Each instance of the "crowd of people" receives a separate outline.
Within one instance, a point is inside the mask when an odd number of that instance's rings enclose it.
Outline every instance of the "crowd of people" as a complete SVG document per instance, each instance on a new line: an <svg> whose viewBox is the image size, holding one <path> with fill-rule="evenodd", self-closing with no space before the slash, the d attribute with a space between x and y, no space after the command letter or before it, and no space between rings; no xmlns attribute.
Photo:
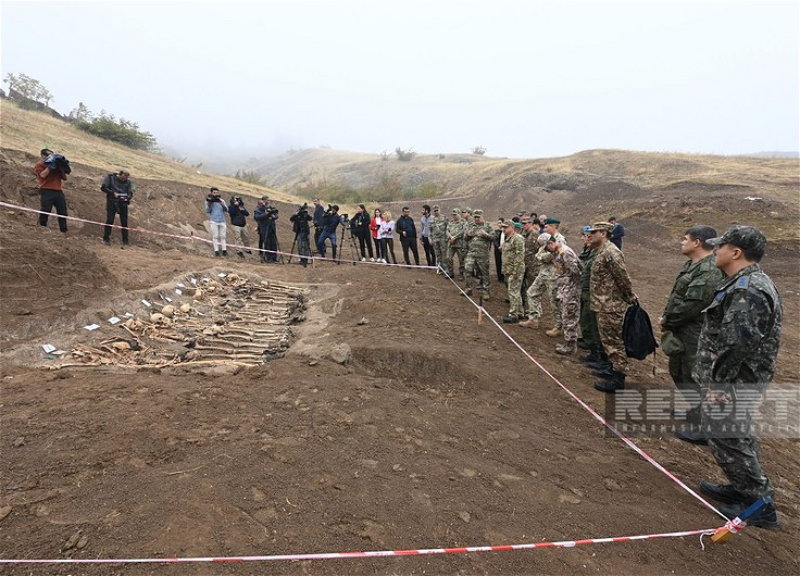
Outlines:
<svg viewBox="0 0 800 576"><path fill-rule="evenodd" d="M542 330L548 336L562 340L554 349L560 355L574 355L581 346L587 353L579 358L601 379L593 384L596 389L609 394L624 389L629 365L622 333L627 309L638 301L621 248L625 230L614 216L582 227L580 253L572 249L560 231L561 220L527 211L489 225L482 210L452 208L448 218L438 205L423 205L418 227L406 206L396 222L389 210L375 209L371 216L362 203L353 217L340 214L337 204L324 209L319 198L313 199L313 214L304 203L290 218L301 263L306 266L312 256L311 227L314 231L313 248L325 258L329 242L336 261L340 227L349 232L362 261L397 264L394 246L395 233L399 238L405 265L420 266L418 244L422 246L426 265L463 284L464 293L491 299L490 255L494 253L498 283L506 285L509 310L503 321L525 329ZM773 487L759 465L759 444L753 428L753 410L733 409L738 397L754 393L762 395L774 377L784 308L775 285L759 266L768 240L756 227L733 225L721 237L711 226L697 225L686 229L680 251L687 259L677 276L658 323L663 350L669 357L669 373L689 408L685 416L690 428L675 433L683 441L706 445L731 483L723 485L701 482L699 491L721 503L719 510L729 517L736 517L761 496L770 502L748 523L770 529L778 526ZM227 213L239 257L252 252L245 222L249 214L241 197L233 196L228 204L215 186L205 199L215 257L227 257ZM62 187L71 170L67 159L45 147L34 168L42 201L38 224L47 227L49 213L56 209L60 231L67 233L67 205ZM106 175L100 187L107 199L103 242L109 245L113 222L119 214L123 246L129 245L127 208L136 190L126 169ZM279 210L263 195L252 215L258 226L258 249L263 262L277 262L280 249L275 228ZM547 301L553 321L548 329L541 325L543 300Z"/></svg>

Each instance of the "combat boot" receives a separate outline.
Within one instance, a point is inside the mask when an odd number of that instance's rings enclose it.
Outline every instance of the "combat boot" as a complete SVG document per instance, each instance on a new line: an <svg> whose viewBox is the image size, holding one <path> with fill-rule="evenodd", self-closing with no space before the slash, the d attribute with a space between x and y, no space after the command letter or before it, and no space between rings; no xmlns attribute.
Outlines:
<svg viewBox="0 0 800 576"><path fill-rule="evenodd" d="M526 328L538 329L539 325L539 319L535 318L531 318L519 323L519 326Z"/></svg>
<svg viewBox="0 0 800 576"><path fill-rule="evenodd" d="M562 328L559 326L555 326L555 327L545 332L547 336L555 338L561 336L562 332Z"/></svg>
<svg viewBox="0 0 800 576"><path fill-rule="evenodd" d="M588 354L580 357L579 359L583 362L588 363L594 363L602 361L603 359L600 353L596 351L593 351Z"/></svg>
<svg viewBox="0 0 800 576"><path fill-rule="evenodd" d="M614 393L618 390L624 389L626 376L624 373L616 371L612 371L612 377L608 379L594 383L594 388L605 393Z"/></svg>
<svg viewBox="0 0 800 576"><path fill-rule="evenodd" d="M605 365L590 369L595 376L606 378L612 378L615 372L611 364L607 363Z"/></svg>
<svg viewBox="0 0 800 576"><path fill-rule="evenodd" d="M677 429L674 433L675 437L683 441L695 444L702 445L707 445L707 440L704 434L699 430L692 429L686 430Z"/></svg>
<svg viewBox="0 0 800 576"><path fill-rule="evenodd" d="M519 319L516 315L510 315L503 318L503 322L506 323L516 323L520 320Z"/></svg>
<svg viewBox="0 0 800 576"><path fill-rule="evenodd" d="M570 355L575 354L576 350L577 350L577 346L575 342L568 342L566 343L557 345L555 348L556 353L563 355Z"/></svg>
<svg viewBox="0 0 800 576"><path fill-rule="evenodd" d="M759 528L772 529L778 528L779 524L776 510L773 503L765 505L760 511L746 520L746 523ZM726 516L730 518L736 518L746 510L749 504L741 503L740 504L724 505L719 505L719 511Z"/></svg>
<svg viewBox="0 0 800 576"><path fill-rule="evenodd" d="M584 350L588 350L590 349L588 344L587 344L583 338L579 338L577 342L577 347Z"/></svg>
<svg viewBox="0 0 800 576"><path fill-rule="evenodd" d="M720 485L705 481L702 481L699 486L700 492L714 500L727 504L751 504L754 500L739 491L732 485Z"/></svg>

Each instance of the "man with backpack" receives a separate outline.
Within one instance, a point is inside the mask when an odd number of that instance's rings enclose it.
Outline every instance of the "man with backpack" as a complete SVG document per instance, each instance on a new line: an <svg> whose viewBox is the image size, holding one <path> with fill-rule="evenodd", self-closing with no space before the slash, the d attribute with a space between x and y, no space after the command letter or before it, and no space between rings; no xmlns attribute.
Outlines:
<svg viewBox="0 0 800 576"><path fill-rule="evenodd" d="M590 278L590 309L597 314L598 329L602 344L607 356L607 361L599 363L593 373L603 379L593 385L598 390L608 393L613 393L617 390L624 389L628 363L623 336L624 316L629 306L639 299L633 291L631 280L626 268L622 252L609 240L613 225L607 222L598 222L590 226L587 232L588 244L596 250Z"/></svg>

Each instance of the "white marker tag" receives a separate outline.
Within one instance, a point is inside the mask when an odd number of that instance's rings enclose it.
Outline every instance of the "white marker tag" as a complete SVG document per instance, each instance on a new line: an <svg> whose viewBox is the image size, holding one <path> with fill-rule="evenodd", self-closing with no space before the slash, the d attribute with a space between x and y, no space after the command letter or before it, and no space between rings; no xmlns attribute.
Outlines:
<svg viewBox="0 0 800 576"><path fill-rule="evenodd" d="M182 294L182 290L176 288L175 291L175 293L179 296L183 295Z"/></svg>
<svg viewBox="0 0 800 576"><path fill-rule="evenodd" d="M53 352L56 350L55 346L54 346L50 344L46 344L42 346L43 351L48 354Z"/></svg>
<svg viewBox="0 0 800 576"><path fill-rule="evenodd" d="M112 316L112 317L108 319L108 321L110 324L115 325L120 322L120 318L116 317L117 316Z"/></svg>
<svg viewBox="0 0 800 576"><path fill-rule="evenodd" d="M85 329L89 331L93 331L100 328L100 326L96 324L92 324L84 327Z"/></svg>
<svg viewBox="0 0 800 576"><path fill-rule="evenodd" d="M148 301L143 299L142 301L141 299L141 303L147 307L151 307L151 303Z"/></svg>

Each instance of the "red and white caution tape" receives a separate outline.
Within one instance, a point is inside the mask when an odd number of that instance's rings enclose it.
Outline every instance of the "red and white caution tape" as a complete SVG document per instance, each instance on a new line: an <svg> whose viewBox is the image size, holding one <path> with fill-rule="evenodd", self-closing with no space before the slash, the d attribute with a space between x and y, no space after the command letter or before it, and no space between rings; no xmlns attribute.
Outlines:
<svg viewBox="0 0 800 576"><path fill-rule="evenodd" d="M181 558L177 557L157 558L96 558L78 559L74 558L56 559L0 559L0 564L92 564L193 563L290 561L368 558L380 558L402 556L456 554L465 553L514 551L548 548L571 548L583 545L630 542L641 540L713 535L717 529L702 529L686 531L603 538L599 538L492 546L483 546L375 551L292 554L228 557L191 557Z"/></svg>

